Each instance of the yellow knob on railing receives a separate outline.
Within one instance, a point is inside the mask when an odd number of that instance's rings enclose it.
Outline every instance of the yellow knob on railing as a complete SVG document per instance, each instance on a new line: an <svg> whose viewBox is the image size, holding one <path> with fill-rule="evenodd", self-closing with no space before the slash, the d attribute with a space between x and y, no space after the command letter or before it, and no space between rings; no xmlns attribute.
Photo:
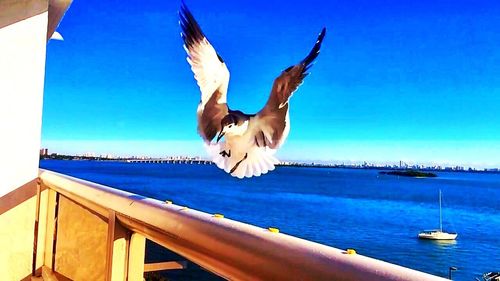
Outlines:
<svg viewBox="0 0 500 281"><path fill-rule="evenodd" d="M268 230L273 233L279 233L279 229L277 228L269 227Z"/></svg>
<svg viewBox="0 0 500 281"><path fill-rule="evenodd" d="M164 202L167 204L172 204L174 202L167 200Z"/></svg>
<svg viewBox="0 0 500 281"><path fill-rule="evenodd" d="M348 249L347 248L346 253L350 255L355 255L356 253L357 252L353 249Z"/></svg>
<svg viewBox="0 0 500 281"><path fill-rule="evenodd" d="M213 217L218 218L224 218L224 215L222 214L214 214Z"/></svg>

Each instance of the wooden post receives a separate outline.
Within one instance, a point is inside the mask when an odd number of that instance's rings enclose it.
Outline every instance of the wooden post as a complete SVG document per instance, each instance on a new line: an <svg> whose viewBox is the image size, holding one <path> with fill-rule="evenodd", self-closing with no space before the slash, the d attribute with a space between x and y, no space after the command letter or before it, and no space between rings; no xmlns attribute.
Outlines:
<svg viewBox="0 0 500 281"><path fill-rule="evenodd" d="M145 244L146 240L144 236L137 233L132 233L131 237L129 249L128 270L128 281L143 281L144 270L145 250Z"/></svg>
<svg viewBox="0 0 500 281"><path fill-rule="evenodd" d="M107 271L106 280L113 281L125 281L127 272L127 259L128 253L127 249L128 243L128 239L127 230L123 227L120 224L116 219L116 214L112 209L109 213L108 222L107 252L107 258L106 267Z"/></svg>
<svg viewBox="0 0 500 281"><path fill-rule="evenodd" d="M106 263L106 281L111 281L112 273L112 267L113 249L113 245L115 226L115 221L116 217L115 212L111 210L109 213L108 218L108 226L107 243L107 247L106 254L107 252Z"/></svg>
<svg viewBox="0 0 500 281"><path fill-rule="evenodd" d="M32 267L32 276L35 276L37 259L37 248L39 225L40 209L41 191L40 180L38 177L37 182L36 203L36 209L34 227L34 237L33 246Z"/></svg>
<svg viewBox="0 0 500 281"><path fill-rule="evenodd" d="M52 189L47 189L48 197L47 212L46 227L45 246L44 265L51 269L51 270L55 270L53 262L54 250L53 252L55 241L56 210L57 206L56 199L56 192Z"/></svg>

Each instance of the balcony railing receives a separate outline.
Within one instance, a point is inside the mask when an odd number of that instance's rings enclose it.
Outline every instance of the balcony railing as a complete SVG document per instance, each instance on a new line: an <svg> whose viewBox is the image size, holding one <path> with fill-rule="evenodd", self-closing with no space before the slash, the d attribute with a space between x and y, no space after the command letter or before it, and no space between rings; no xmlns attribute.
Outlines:
<svg viewBox="0 0 500 281"><path fill-rule="evenodd" d="M45 233L45 251L44 260L45 270L76 280L83 276L108 280L143 280L144 271L162 270L172 268L184 268L186 263L173 261L144 265L145 239L149 239L197 264L216 275L232 280L447 280L439 277L313 242L210 214L194 210L187 207L159 201L57 173L40 170L40 190L48 195L41 197L39 206L46 209L46 225L39 230Z"/></svg>

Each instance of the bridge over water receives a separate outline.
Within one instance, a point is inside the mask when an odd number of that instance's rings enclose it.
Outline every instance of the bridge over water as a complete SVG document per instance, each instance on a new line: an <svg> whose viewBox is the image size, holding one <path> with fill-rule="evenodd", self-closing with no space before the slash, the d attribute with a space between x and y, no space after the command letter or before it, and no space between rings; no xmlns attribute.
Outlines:
<svg viewBox="0 0 500 281"><path fill-rule="evenodd" d="M210 165L214 164L211 160L201 159L189 159L162 158L150 158L146 159L130 159L124 160L124 162L131 163L162 163L181 164L197 164Z"/></svg>

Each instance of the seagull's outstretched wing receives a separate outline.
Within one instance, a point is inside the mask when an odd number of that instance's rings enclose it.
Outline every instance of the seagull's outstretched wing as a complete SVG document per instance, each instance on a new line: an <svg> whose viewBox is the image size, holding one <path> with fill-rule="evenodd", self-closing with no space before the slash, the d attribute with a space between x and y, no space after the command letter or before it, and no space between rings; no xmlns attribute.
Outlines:
<svg viewBox="0 0 500 281"><path fill-rule="evenodd" d="M217 53L205 36L193 16L183 2L179 12L180 24L182 31L181 36L184 42L184 47L188 55L187 60L190 65L201 92L201 100L197 110L198 120L198 131L207 144L211 141L221 129L221 120L228 112L228 108L226 102L226 97L229 80L229 72L223 60Z"/></svg>
<svg viewBox="0 0 500 281"><path fill-rule="evenodd" d="M299 63L289 67L282 72L280 76L275 79L270 96L264 108L256 116L257 125L255 129L255 142L258 147L268 147L272 149L277 149L283 143L287 136L289 131L288 108L288 104L289 100L292 95L302 83L304 78L310 73L307 72L318 55L327 29L323 28L314 46L308 55Z"/></svg>

